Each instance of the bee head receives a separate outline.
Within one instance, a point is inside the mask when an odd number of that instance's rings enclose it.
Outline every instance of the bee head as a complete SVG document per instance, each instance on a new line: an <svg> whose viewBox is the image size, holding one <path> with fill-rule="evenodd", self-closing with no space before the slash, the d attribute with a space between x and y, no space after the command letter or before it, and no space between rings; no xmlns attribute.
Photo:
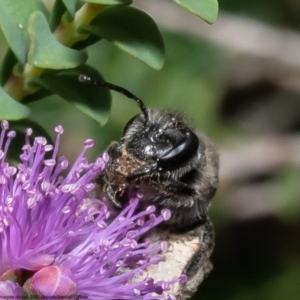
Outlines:
<svg viewBox="0 0 300 300"><path fill-rule="evenodd" d="M131 119L127 124L123 132L122 142L128 152L141 161L156 163L156 169L159 171L166 171L178 169L187 163L197 154L200 142L196 134L183 122L179 116L164 111L156 110L148 110L149 119L146 123L143 114L140 114Z"/></svg>
<svg viewBox="0 0 300 300"><path fill-rule="evenodd" d="M157 171L166 171L175 170L183 166L191 160L198 152L200 142L197 136L183 121L178 115L158 110L147 110L142 100L127 90L121 87L105 81L91 78L85 75L79 75L79 81L90 84L101 86L105 88L113 90L123 94L129 98L133 99L141 110L141 113L136 116L129 121L124 129L122 138L121 140L127 151L142 162L151 163L155 166Z"/></svg>

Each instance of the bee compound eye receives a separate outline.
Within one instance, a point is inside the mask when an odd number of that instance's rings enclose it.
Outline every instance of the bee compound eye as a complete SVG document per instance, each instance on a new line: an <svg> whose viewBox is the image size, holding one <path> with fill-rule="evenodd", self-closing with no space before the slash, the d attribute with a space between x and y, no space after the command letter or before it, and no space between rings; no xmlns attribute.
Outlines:
<svg viewBox="0 0 300 300"><path fill-rule="evenodd" d="M173 170L179 168L194 157L198 150L199 144L199 140L196 134L189 130L188 130L185 137L171 148L169 151L162 156L158 158L157 163L158 170Z"/></svg>

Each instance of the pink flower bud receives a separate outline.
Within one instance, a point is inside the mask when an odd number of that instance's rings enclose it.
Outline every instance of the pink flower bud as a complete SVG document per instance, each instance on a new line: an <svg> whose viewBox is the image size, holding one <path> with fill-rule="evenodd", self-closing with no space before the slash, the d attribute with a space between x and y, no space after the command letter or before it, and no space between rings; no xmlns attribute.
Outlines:
<svg viewBox="0 0 300 300"><path fill-rule="evenodd" d="M72 272L68 268L61 266L49 266L40 270L33 275L31 282L31 287L43 296L68 296L77 294L77 284L75 280Z"/></svg>
<svg viewBox="0 0 300 300"><path fill-rule="evenodd" d="M22 268L29 270L38 270L45 267L51 265L54 259L54 257L53 255L45 254L38 254L38 255L30 257L23 261L20 261L20 266L21 264Z"/></svg>

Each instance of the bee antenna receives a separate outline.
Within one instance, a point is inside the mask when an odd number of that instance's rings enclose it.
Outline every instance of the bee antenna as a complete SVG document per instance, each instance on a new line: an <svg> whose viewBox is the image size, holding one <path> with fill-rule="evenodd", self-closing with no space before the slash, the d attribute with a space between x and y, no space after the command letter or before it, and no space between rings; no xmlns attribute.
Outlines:
<svg viewBox="0 0 300 300"><path fill-rule="evenodd" d="M119 86L102 80L94 79L85 75L81 74L78 79L81 82L100 86L120 93L134 100L135 101L142 112L145 118L145 121L148 122L149 116L148 118L148 113L146 107L143 102L143 101L126 89Z"/></svg>

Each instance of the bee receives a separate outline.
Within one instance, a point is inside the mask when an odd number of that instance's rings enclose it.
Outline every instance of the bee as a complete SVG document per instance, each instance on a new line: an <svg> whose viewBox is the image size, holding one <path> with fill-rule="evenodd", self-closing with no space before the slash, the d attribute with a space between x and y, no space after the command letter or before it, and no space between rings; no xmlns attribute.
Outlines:
<svg viewBox="0 0 300 300"><path fill-rule="evenodd" d="M118 91L135 100L142 111L130 120L124 128L120 143L114 141L107 149L110 159L104 171L99 175L97 182L100 187L100 197L105 198L113 203L117 208L121 208L132 195L142 194L143 198L141 202L146 206L153 203L158 209L169 208L173 216L166 222L169 230L176 233L183 233L207 222L207 210L211 200L215 193L218 185L218 167L219 163L217 150L210 140L199 130L192 129L181 114L159 110L147 109L142 101L127 90L107 82L92 79L82 74L79 79L80 81L98 85Z"/></svg>
<svg viewBox="0 0 300 300"><path fill-rule="evenodd" d="M136 101L141 111L126 124L120 142L112 142L107 150L110 159L105 169L96 180L99 186L99 198L104 198L111 202L117 208L122 208L131 196L141 194L142 198L140 204L142 209L151 204L159 210L167 208L171 211L171 218L162 226L170 235L167 239L171 242L176 234L175 245L180 240L186 244L197 239L198 247L187 261L184 271L189 278L197 276L203 277L211 269L209 259L213 246L213 228L208 218L207 211L218 185L218 176L219 160L217 150L211 141L200 131L195 129L189 124L181 113L167 111L163 110L147 109L142 101L126 89L104 81L96 80L84 75L80 75L79 80L82 82L100 86L117 91ZM200 265L205 266L206 270L199 273ZM196 285L189 290L195 289Z"/></svg>

